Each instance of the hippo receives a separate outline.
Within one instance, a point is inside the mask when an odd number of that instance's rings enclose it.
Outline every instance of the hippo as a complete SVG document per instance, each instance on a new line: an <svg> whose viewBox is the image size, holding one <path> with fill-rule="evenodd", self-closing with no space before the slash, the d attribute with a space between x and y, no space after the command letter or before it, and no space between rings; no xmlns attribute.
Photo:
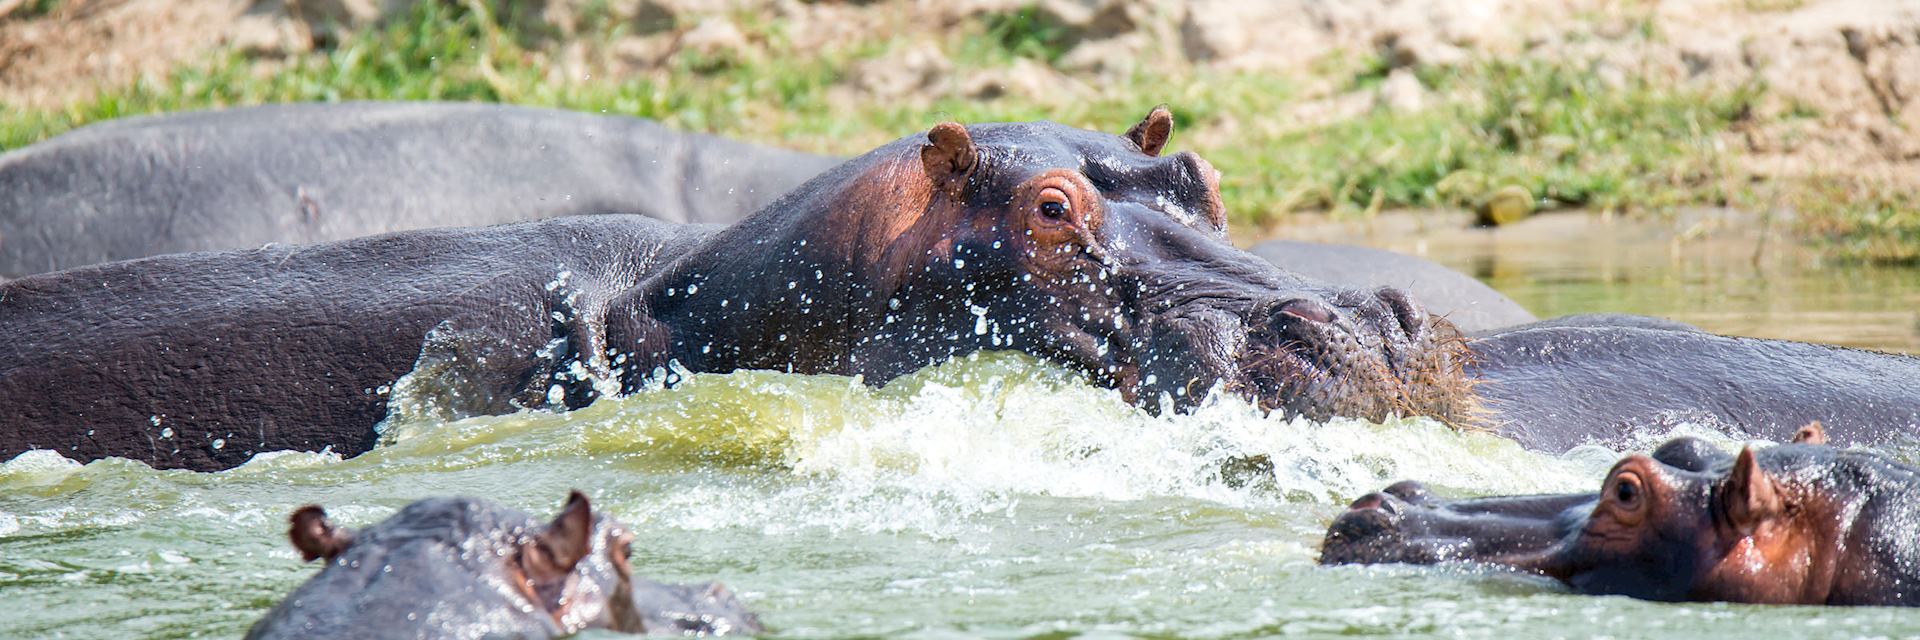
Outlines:
<svg viewBox="0 0 1920 640"><path fill-rule="evenodd" d="M765 631L755 615L741 607L731 592L719 584L663 585L632 575L629 557L632 533L616 519L593 511L587 497L575 490L558 515L544 525L522 512L475 498L435 498L416 501L380 523L356 532L334 527L320 507L308 504L291 514L289 538L305 561L324 560L325 566L251 627L247 639L334 637L373 638L555 638L593 629L652 635L704 635L751 634Z"/></svg>
<svg viewBox="0 0 1920 640"><path fill-rule="evenodd" d="M336 104L286 104L113 120L79 129L0 156L0 279L165 253L252 248L269 242L309 244L417 228L485 225L574 214L619 211L679 222L733 222L840 160L673 130L643 119L490 104L360 102Z"/></svg>
<svg viewBox="0 0 1920 640"><path fill-rule="evenodd" d="M1466 371L1491 429L1537 451L1560 453L1584 444L1630 446L1642 432L1688 424L1709 428L1739 439L1785 441L1808 422L1820 421L1836 444L1878 446L1908 441L1920 434L1920 393L1910 381L1920 380L1920 358L1800 342L1721 336L1679 323L1609 314L1546 321L1493 332L1470 339Z"/></svg>
<svg viewBox="0 0 1920 640"><path fill-rule="evenodd" d="M1379 249L1341 244L1308 242L1282 239L1263 242L1250 247L1248 251L1285 269L1310 278L1362 288L1391 287L1407 291L1431 314L1446 318L1462 332L1471 335L1536 322L1538 318L1516 302L1474 278L1429 260Z"/></svg>
<svg viewBox="0 0 1920 640"><path fill-rule="evenodd" d="M672 130L640 118L492 104L349 102L330 104L287 104L129 118L98 123L0 156L0 280L103 262L182 252L255 248L265 243L315 244L389 232L443 226L477 226L571 215L627 213L684 223L735 223L798 185L846 160ZM1347 245L1273 241L1250 250L1286 270L1356 288L1397 286L1468 333L1533 321L1523 308L1464 274L1420 258Z"/></svg>
<svg viewBox="0 0 1920 640"><path fill-rule="evenodd" d="M315 245L167 255L36 275L0 284L0 412L9 423L0 458L43 447L82 461L120 455L165 468L220 469L242 464L256 452L291 449L357 454L374 446L395 382L436 390L450 416L571 408L685 373L760 369L859 376L870 385L980 350L1018 350L1067 367L1143 406L1190 406L1218 389L1287 413L1313 416L1414 414L1452 417L1469 406L1456 331L1397 290L1345 288L1292 275L1229 244L1214 168L1192 152L1161 155L1173 119L1160 108L1118 137L1045 122L937 126L843 163L731 227L673 224L639 216L595 215L477 228L417 230Z"/></svg>
<svg viewBox="0 0 1920 640"><path fill-rule="evenodd" d="M224 469L259 452L292 449L355 455L374 447L392 388L424 389L446 417L574 408L690 373L751 369L857 376L871 386L979 350L1021 351L1065 367L1149 410L1182 410L1218 393L1245 398L1266 411L1312 419L1427 416L1464 429L1492 429L1540 450L1562 449L1668 418L1790 429L1817 412L1839 440L1866 441L1909 434L1920 421L1920 391L1898 382L1920 377L1920 360L1897 355L1634 326L1546 326L1465 338L1451 322L1428 313L1402 289L1344 287L1285 271L1228 243L1216 171L1193 152L1160 154L1173 128L1170 112L1158 108L1119 137L1042 122L936 126L841 164L731 227L673 224L638 216L583 216L479 228L417 230L316 245L169 255L36 275L0 285L0 413L9 422L0 457L42 447L82 461L119 455L165 468ZM1558 411L1576 390L1583 412ZM1585 348L1589 362L1564 362Z"/></svg>
<svg viewBox="0 0 1920 640"><path fill-rule="evenodd" d="M1873 451L1837 449L1803 430L1795 443L1727 455L1691 438L1670 441L1652 456L1632 454L1614 465L1598 493L1475 499L1449 502L1435 499L1416 483L1401 483L1357 500L1329 529L1321 558L1325 564L1479 562L1503 565L1552 577L1583 594L1627 596L1656 601L1719 601L1760 604L1910 606L1920 604L1920 470Z"/></svg>

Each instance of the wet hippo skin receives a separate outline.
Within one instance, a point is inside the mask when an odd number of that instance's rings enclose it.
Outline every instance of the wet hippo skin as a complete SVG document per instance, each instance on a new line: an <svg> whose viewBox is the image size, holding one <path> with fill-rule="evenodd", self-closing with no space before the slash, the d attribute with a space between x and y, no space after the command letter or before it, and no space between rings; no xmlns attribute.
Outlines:
<svg viewBox="0 0 1920 640"><path fill-rule="evenodd" d="M1837 449L1802 431L1800 442L1730 455L1689 439L1671 441L1652 456L1630 455L1614 466L1597 493L1443 501L1429 496L1417 483L1402 483L1358 500L1330 526L1321 558L1327 564L1481 562L1506 565L1556 578L1581 593L1629 596L1660 601L1726 601L1747 603L1912 606L1920 603L1920 471L1873 451Z"/></svg>
<svg viewBox="0 0 1920 640"><path fill-rule="evenodd" d="M732 224L844 159L673 131L647 120L549 109L485 104L352 102L333 104L286 104L128 118L98 123L0 156L0 279L112 261L191 251L250 249L269 243L308 244L428 227L478 226L572 215L629 213L675 222ZM1469 333L1532 321L1526 310L1471 278L1421 258L1344 245L1273 241L1251 248L1253 253L1311 278L1358 288L1397 287Z"/></svg>
<svg viewBox="0 0 1920 640"><path fill-rule="evenodd" d="M1119 137L1046 123L941 125L847 162L730 228L678 225L635 216L584 216L492 227L404 232L321 245L162 256L38 275L0 285L0 322L12 330L0 347L0 413L10 420L0 457L44 447L81 460L123 455L164 467L218 469L240 464L259 451L324 448L351 456L370 448L395 381L412 370L462 415L582 406L608 390L637 389L670 362L696 372L749 368L862 376L871 385L978 350L1020 350L1068 367L1142 405L1175 408L1197 402L1217 388L1293 416L1422 414L1451 418L1470 401L1458 372L1459 341L1451 324L1430 317L1402 291L1343 288L1290 274L1227 243L1214 169L1193 153L1159 154L1171 132L1171 114L1160 109Z"/></svg>
<svg viewBox="0 0 1920 640"><path fill-rule="evenodd" d="M1291 273L1227 243L1215 171L1194 153L1162 154L1172 117L1160 109L1119 137L1044 123L945 125L901 139L825 173L731 228L672 224L635 216L585 216L493 227L406 232L311 246L163 256L43 274L0 285L0 414L8 420L0 458L43 447L80 460L123 455L163 467L214 469L235 466L260 451L325 448L350 456L371 448L393 384L411 370L454 416L579 407L608 392L637 389L673 363L696 373L762 369L861 376L869 385L979 350L1019 350L1069 368L1149 410L1186 408L1219 391L1287 416L1384 418L1415 415L1511 435L1530 448L1551 451L1676 419L1786 432L1809 419L1825 419L1838 442L1874 442L1915 433L1920 361L1901 356L1789 342L1727 338L1694 331L1577 322L1496 332L1470 340L1397 288L1352 288Z"/></svg>
<svg viewBox="0 0 1920 640"><path fill-rule="evenodd" d="M1490 427L1532 449L1557 453L1587 442L1623 445L1634 431L1686 422L1710 427L1737 438L1784 441L1800 426L1818 420L1838 445L1878 445L1920 436L1920 393L1912 382L1920 379L1920 360L1907 356L1815 344L1714 335L1681 325L1673 327L1658 323L1614 324L1619 318L1601 318L1599 324L1545 322L1487 334L1472 341L1467 373L1477 381L1474 389L1495 421Z"/></svg>
<svg viewBox="0 0 1920 640"><path fill-rule="evenodd" d="M168 253L255 248L267 243L310 244L418 228L486 225L585 213L626 212L677 222L733 222L840 160L668 129L645 119L492 104L365 102L336 104L287 104L120 119L96 124L0 156L0 278Z"/></svg>
<svg viewBox="0 0 1920 640"><path fill-rule="evenodd" d="M435 498L414 502L380 523L357 532L336 528L317 505L304 507L290 517L289 540L305 560L324 560L320 571L288 595L251 628L246 638L555 638L593 629L652 635L718 635L759 633L765 629L722 585L661 585L633 575L630 563L632 533L619 521L593 510L585 496L575 491L552 521L542 523L517 510L473 498Z"/></svg>
<svg viewBox="0 0 1920 640"><path fill-rule="evenodd" d="M1367 247L1273 239L1253 246L1247 250L1286 269L1308 277L1363 288L1391 287L1409 291L1430 313L1447 319L1463 332L1471 334L1532 322L1538 318L1514 301L1474 278L1426 259Z"/></svg>

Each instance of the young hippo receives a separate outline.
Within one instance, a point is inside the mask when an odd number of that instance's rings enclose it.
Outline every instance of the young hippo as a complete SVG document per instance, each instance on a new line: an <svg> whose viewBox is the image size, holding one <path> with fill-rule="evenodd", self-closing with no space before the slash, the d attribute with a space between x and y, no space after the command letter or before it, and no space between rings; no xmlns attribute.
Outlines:
<svg viewBox="0 0 1920 640"><path fill-rule="evenodd" d="M1659 601L1723 601L1747 603L1913 606L1920 600L1920 472L1878 453L1827 447L1818 427L1803 428L1795 443L1762 450L1743 449L1736 457L1709 452L1695 440L1670 441L1657 456L1631 455L1614 466L1598 494L1497 498L1441 503L1408 483L1360 499L1329 528L1322 563L1478 561L1500 564L1553 576L1582 593L1620 595Z"/></svg>
<svg viewBox="0 0 1920 640"><path fill-rule="evenodd" d="M632 536L619 521L593 512L587 498L576 490L553 521L543 525L522 512L471 498L436 498L414 502L378 525L354 533L334 527L320 507L309 505L292 513L289 537L305 560L325 559L327 565L253 626L246 638L554 638L589 629L672 635L718 635L764 631L754 616L739 605L730 592L717 583L694 586L662 585L632 576L628 559Z"/></svg>

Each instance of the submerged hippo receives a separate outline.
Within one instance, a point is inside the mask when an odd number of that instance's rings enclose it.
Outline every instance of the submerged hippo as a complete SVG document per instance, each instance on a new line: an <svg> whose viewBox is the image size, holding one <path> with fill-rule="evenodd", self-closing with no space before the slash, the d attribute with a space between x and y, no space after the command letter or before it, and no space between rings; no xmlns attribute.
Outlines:
<svg viewBox="0 0 1920 640"><path fill-rule="evenodd" d="M717 583L684 586L658 584L633 576L629 562L631 533L615 519L595 512L582 494L573 491L558 516L543 525L522 512L471 498L441 498L416 501L377 525L353 533L334 527L318 506L303 507L291 516L289 538L305 560L324 559L324 568L298 588L252 627L246 638L554 638L592 629L665 635L717 635L764 632L757 619Z"/></svg>
<svg viewBox="0 0 1920 640"><path fill-rule="evenodd" d="M1652 456L1632 455L1615 465L1598 493L1440 501L1412 482L1361 498L1331 525L1321 559L1328 564L1390 562L1488 562L1556 577L1581 593L1622 595L1660 601L1726 601L1747 603L1913 606L1920 603L1920 471L1870 451L1836 449L1803 435L1799 442L1761 450L1743 449L1736 457L1689 438L1670 442Z"/></svg>
<svg viewBox="0 0 1920 640"><path fill-rule="evenodd" d="M643 119L536 108L482 104L354 102L263 106L130 118L99 123L0 156L0 280L97 263L181 252L254 248L267 243L310 244L419 228L486 225L573 215L629 213L675 222L734 223L844 160L676 131ZM1427 260L1359 247L1276 240L1250 250L1282 267L1331 283L1362 288L1397 286L1468 333L1532 321L1522 308L1471 278Z"/></svg>
<svg viewBox="0 0 1920 640"><path fill-rule="evenodd" d="M483 104L417 103L281 104L277 105L122 119L96 124L0 156L0 278L168 253L251 248L270 242L308 244L425 227L485 225L582 213L621 211L677 222L733 222L840 160L671 130L648 120L547 109Z"/></svg>
<svg viewBox="0 0 1920 640"><path fill-rule="evenodd" d="M763 369L862 376L869 385L979 350L1019 350L1071 368L1145 406L1186 407L1217 391L1249 398L1265 409L1311 418L1425 415L1465 428L1498 428L1537 448L1559 448L1687 409L1684 418L1766 426L1826 413L1837 436L1862 440L1911 433L1920 415L1919 361L1901 356L1638 327L1547 326L1497 333L1469 342L1398 289L1354 289L1300 277L1229 245L1214 169L1192 152L1161 156L1172 115L1157 109L1121 137L1042 123L937 126L846 162L730 228L678 225L632 216L589 216L484 228L414 231L313 246L164 256L39 275L0 285L0 414L9 422L0 457L44 447L81 460L123 455L163 467L214 469L235 466L259 451L327 448L351 456L372 447L393 383L407 374L410 388L431 389L454 416L582 406L603 394L637 389L677 365L695 373ZM1613 383L1582 396L1584 412L1554 412L1574 386ZM1619 345L1594 351L1557 378L1554 369L1598 339ZM1675 394L1650 404L1648 392Z"/></svg>
<svg viewBox="0 0 1920 640"><path fill-rule="evenodd" d="M697 373L751 368L863 376L870 385L980 349L1023 351L1071 367L1141 403L1193 403L1217 387L1290 413L1382 417L1393 412L1454 418L1470 406L1453 326L1428 316L1401 291L1348 289L1298 277L1229 245L1213 167L1191 152L1161 156L1172 115L1158 109L1122 137L1042 123L937 126L848 161L731 228L672 224L635 216L585 216L483 228L414 231L313 246L163 256L32 276L0 285L0 414L9 422L0 457L45 447L80 460L122 455L163 467L218 469L240 464L258 451L329 448L349 456L369 449L388 410L386 393L403 374L429 379L458 415L583 406L599 394L639 387L672 362Z"/></svg>
<svg viewBox="0 0 1920 640"><path fill-rule="evenodd" d="M1537 318L1518 303L1472 277L1426 259L1368 247L1287 240L1273 240L1253 245L1248 251L1283 268L1310 278L1362 288L1391 287L1409 292L1431 314L1445 318L1463 332L1474 334L1535 322Z"/></svg>

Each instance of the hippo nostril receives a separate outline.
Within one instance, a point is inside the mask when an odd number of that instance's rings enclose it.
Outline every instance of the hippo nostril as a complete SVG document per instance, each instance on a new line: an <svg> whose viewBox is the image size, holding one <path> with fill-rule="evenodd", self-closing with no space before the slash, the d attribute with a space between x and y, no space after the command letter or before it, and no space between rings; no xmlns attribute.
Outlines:
<svg viewBox="0 0 1920 640"><path fill-rule="evenodd" d="M1284 316L1289 316L1314 323L1329 324L1335 322L1335 312L1330 306L1317 301L1306 299L1295 299L1282 302L1274 307L1268 316L1277 320Z"/></svg>
<svg viewBox="0 0 1920 640"><path fill-rule="evenodd" d="M1422 482L1407 480L1395 483L1383 489L1382 493L1397 497L1409 503L1420 505L1429 504L1432 500L1432 494Z"/></svg>
<svg viewBox="0 0 1920 640"><path fill-rule="evenodd" d="M1376 295L1387 307L1407 336L1419 336L1428 321L1428 313L1404 291L1396 288L1385 287L1376 291Z"/></svg>
<svg viewBox="0 0 1920 640"><path fill-rule="evenodd" d="M1358 511L1371 509L1378 510L1390 515L1398 515L1400 509L1390 495L1379 492L1375 492L1362 496L1349 505L1349 511Z"/></svg>

